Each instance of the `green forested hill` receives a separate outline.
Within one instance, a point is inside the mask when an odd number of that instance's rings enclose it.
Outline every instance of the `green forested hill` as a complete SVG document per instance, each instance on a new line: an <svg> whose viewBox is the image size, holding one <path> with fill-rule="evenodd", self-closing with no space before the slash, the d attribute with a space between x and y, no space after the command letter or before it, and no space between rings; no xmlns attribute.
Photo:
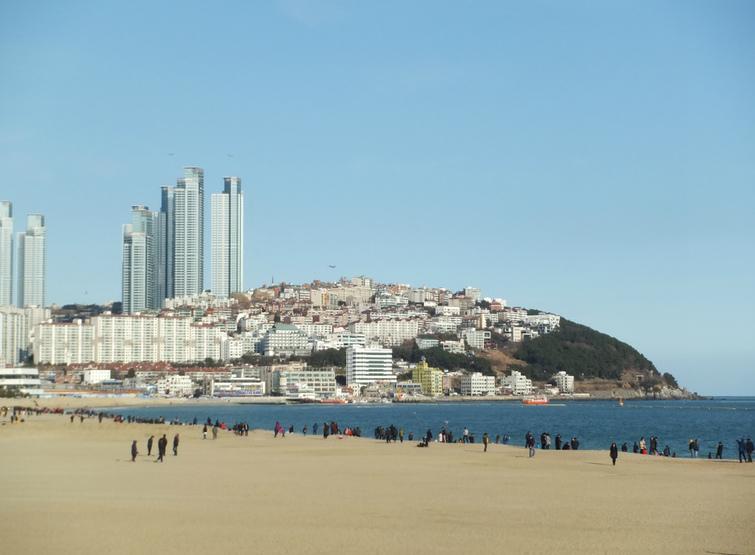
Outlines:
<svg viewBox="0 0 755 555"><path fill-rule="evenodd" d="M528 363L524 373L535 379L548 379L553 373L562 370L574 375L578 379L600 378L609 379L619 379L625 370L660 377L653 363L631 346L608 335L562 318L559 330L554 332L520 344L512 353L517 358ZM664 376L670 386L673 378Z"/></svg>

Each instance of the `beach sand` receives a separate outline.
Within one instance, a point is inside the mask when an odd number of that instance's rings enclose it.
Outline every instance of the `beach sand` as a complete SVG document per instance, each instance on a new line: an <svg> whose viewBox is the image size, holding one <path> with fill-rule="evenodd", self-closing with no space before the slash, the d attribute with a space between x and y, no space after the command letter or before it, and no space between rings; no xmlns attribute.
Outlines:
<svg viewBox="0 0 755 555"><path fill-rule="evenodd" d="M292 435L275 441L269 431L254 431L246 438L222 431L218 440L202 440L201 427L103 423L94 418L72 424L65 415L30 416L25 423L0 425L0 552L7 553L361 553L657 553L755 553L755 465L726 461L670 459L622 454L613 468L607 452L539 452L530 460L522 447L492 445L484 454L481 445L432 445L422 450L411 443L391 444L365 439ZM166 433L169 441L166 463L146 457L146 437ZM177 431L182 436L178 457L172 455L172 437ZM130 444L136 438L140 452L136 463L130 462Z"/></svg>

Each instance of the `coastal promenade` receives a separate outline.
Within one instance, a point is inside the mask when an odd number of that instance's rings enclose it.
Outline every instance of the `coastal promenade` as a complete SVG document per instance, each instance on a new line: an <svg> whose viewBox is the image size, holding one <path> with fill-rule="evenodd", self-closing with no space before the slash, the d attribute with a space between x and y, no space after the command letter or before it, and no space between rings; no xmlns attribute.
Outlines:
<svg viewBox="0 0 755 555"><path fill-rule="evenodd" d="M481 445L432 445L426 449L415 448L414 443L388 444L367 439L289 435L276 441L268 431L254 431L246 438L222 431L218 440L202 440L201 427L117 423L89 418L82 423L61 415L29 416L24 423L0 425L0 539L8 553L143 553L213 553L251 551L269 553L498 553L502 552L755 553L755 465L724 461L653 458L621 454L616 468L611 466L607 451L540 451L530 460L522 447L493 445L483 454ZM161 464L146 456L146 438L181 433L180 453ZM130 441L137 439L140 453L135 463L130 462Z"/></svg>

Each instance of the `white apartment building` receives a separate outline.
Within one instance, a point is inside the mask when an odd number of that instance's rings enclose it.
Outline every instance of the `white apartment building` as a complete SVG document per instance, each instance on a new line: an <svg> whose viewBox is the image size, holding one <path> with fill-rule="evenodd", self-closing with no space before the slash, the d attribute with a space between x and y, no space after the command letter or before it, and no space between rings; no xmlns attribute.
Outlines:
<svg viewBox="0 0 755 555"><path fill-rule="evenodd" d="M460 308L457 306L449 306L444 305L440 306L437 306L433 309L436 316L460 316Z"/></svg>
<svg viewBox="0 0 755 555"><path fill-rule="evenodd" d="M510 376L504 376L501 381L504 390L510 391L511 394L516 395L530 395L533 391L532 381L518 371L513 370Z"/></svg>
<svg viewBox="0 0 755 555"><path fill-rule="evenodd" d="M0 367L5 366L14 366L20 362L22 357L22 352L27 344L24 335L25 323L24 311L13 306L2 306L0 309Z"/></svg>
<svg viewBox="0 0 755 555"><path fill-rule="evenodd" d="M48 364L158 362L162 361L179 363L201 361L207 358L220 359L223 338L228 336L223 332L210 326L193 324L190 317L160 317L149 315L115 315L103 314L85 322L78 320L70 324L45 322L36 327L34 346L35 361Z"/></svg>
<svg viewBox="0 0 755 555"><path fill-rule="evenodd" d="M553 376L553 380L560 393L574 393L574 376L568 374L564 371L560 371Z"/></svg>
<svg viewBox="0 0 755 555"><path fill-rule="evenodd" d="M34 350L34 359L37 364L80 364L92 362L96 362L94 354L94 329L92 325L78 319L70 323L55 323L49 322L41 323L35 327Z"/></svg>
<svg viewBox="0 0 755 555"><path fill-rule="evenodd" d="M157 382L156 386L158 395L174 397L185 397L193 395L195 388L194 384L189 376L183 376L176 374L172 374L161 377Z"/></svg>
<svg viewBox="0 0 755 555"><path fill-rule="evenodd" d="M392 371L392 349L372 346L368 347L353 346L348 348L346 352L347 365L346 372L347 384L360 387L371 384L383 382L396 383L396 377Z"/></svg>
<svg viewBox="0 0 755 555"><path fill-rule="evenodd" d="M463 375L461 378L460 389L462 395L471 396L476 396L495 395L495 377L483 375L479 372L474 372L472 373Z"/></svg>
<svg viewBox="0 0 755 555"><path fill-rule="evenodd" d="M294 325L309 337L324 337L330 335L333 330L332 324L320 323L294 323Z"/></svg>
<svg viewBox="0 0 755 555"><path fill-rule="evenodd" d="M382 345L391 346L399 345L405 341L415 339L419 332L419 320L415 319L382 319L369 322L356 322L349 324L348 328L351 332L363 334L366 338L368 342L376 342Z"/></svg>
<svg viewBox="0 0 755 555"><path fill-rule="evenodd" d="M260 344L260 351L266 356L290 356L294 355L299 356L304 356L311 353L312 346L307 335L295 326L290 324L277 323L266 333Z"/></svg>
<svg viewBox="0 0 755 555"><path fill-rule="evenodd" d="M483 350L485 347L485 341L490 340L491 336L491 332L474 328L469 328L462 330L462 337L470 348L477 350Z"/></svg>

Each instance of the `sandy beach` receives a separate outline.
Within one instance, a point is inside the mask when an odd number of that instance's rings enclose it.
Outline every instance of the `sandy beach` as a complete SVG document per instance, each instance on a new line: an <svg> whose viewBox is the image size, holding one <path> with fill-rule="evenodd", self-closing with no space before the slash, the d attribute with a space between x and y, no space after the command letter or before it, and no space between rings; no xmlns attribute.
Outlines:
<svg viewBox="0 0 755 555"><path fill-rule="evenodd" d="M254 431L246 438L222 431L218 440L202 440L201 427L114 423L93 418L72 423L66 415L40 415L12 425L5 418L0 428L0 536L4 553L232 553L244 551L270 553L465 553L572 552L755 553L755 465L724 461L668 459L621 454L617 466L612 468L607 452L542 452L529 460L523 447L492 445L486 454L479 445L433 445L423 450L411 443L387 444L367 439L290 436L274 440L270 431ZM178 456L173 456L170 443L165 464L146 456L146 438L163 434L182 436ZM129 448L135 438L141 451L135 463L130 462Z"/></svg>

